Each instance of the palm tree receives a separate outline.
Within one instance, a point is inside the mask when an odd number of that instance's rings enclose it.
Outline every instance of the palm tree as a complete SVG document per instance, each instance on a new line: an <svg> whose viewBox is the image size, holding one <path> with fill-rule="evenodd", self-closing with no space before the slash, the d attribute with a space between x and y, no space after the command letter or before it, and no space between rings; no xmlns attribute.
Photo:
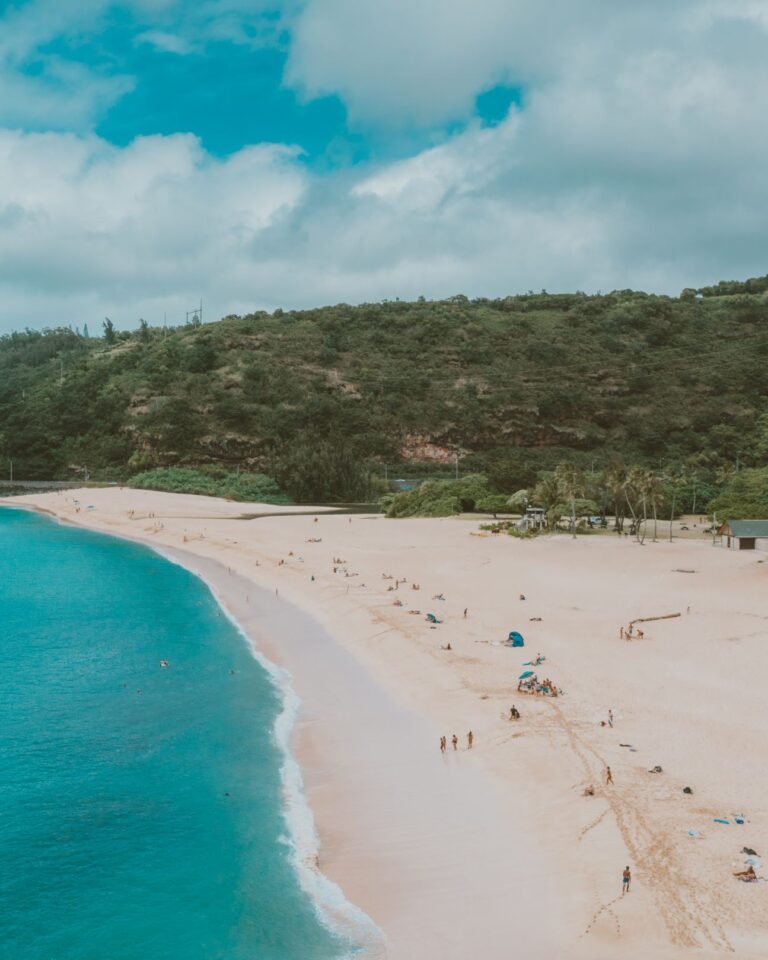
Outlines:
<svg viewBox="0 0 768 960"><path fill-rule="evenodd" d="M686 483L688 479L683 468L679 466L670 468L667 473L665 478L666 484L671 496L670 520L669 531L669 541L672 542L673 538L673 526L677 496L680 490Z"/></svg>
<svg viewBox="0 0 768 960"><path fill-rule="evenodd" d="M661 476L652 470L649 470L647 493L652 507L654 524L653 531L653 542L657 542L657 508L663 499L664 493L663 481Z"/></svg>
<svg viewBox="0 0 768 960"><path fill-rule="evenodd" d="M557 515L556 512L561 500L560 489L554 473L548 473L543 475L532 492L532 502L541 507L545 510L548 522L551 527L554 523Z"/></svg>
<svg viewBox="0 0 768 960"><path fill-rule="evenodd" d="M647 520L647 508L649 484L648 469L643 467L635 466L628 470L623 487L624 496L632 516L635 535L638 543L643 544L645 537L645 524ZM637 506L642 506L643 513L642 522L638 517L636 510Z"/></svg>
<svg viewBox="0 0 768 960"><path fill-rule="evenodd" d="M604 495L612 501L614 521L614 529L620 534L623 529L625 514L625 488L627 476L627 468L621 459L614 459L604 468L601 478L601 484L604 491Z"/></svg>
<svg viewBox="0 0 768 960"><path fill-rule="evenodd" d="M571 511L571 530L573 538L576 538L576 500L584 495L586 483L586 479L582 470L574 464L563 462L556 467L555 477L559 491L566 501L570 501Z"/></svg>

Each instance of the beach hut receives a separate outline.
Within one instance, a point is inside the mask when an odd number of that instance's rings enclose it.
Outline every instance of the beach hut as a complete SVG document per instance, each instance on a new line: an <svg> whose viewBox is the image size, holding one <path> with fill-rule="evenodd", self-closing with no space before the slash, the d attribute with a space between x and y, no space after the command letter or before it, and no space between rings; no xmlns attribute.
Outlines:
<svg viewBox="0 0 768 960"><path fill-rule="evenodd" d="M520 633L516 631L509 632L508 640L509 644L513 647L524 647L524 638Z"/></svg>
<svg viewBox="0 0 768 960"><path fill-rule="evenodd" d="M718 531L720 545L729 549L740 550L758 550L768 552L768 519L763 520L729 520L721 525Z"/></svg>

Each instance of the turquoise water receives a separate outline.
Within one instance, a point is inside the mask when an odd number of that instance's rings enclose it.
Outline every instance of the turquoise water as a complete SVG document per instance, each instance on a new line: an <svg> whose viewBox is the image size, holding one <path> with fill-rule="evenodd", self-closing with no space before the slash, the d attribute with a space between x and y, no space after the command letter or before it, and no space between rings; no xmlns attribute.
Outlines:
<svg viewBox="0 0 768 960"><path fill-rule="evenodd" d="M146 548L56 524L44 517L16 510L0 510L0 956L20 960L320 960L342 956L344 946L321 924L292 867L281 808L281 752L272 735L282 698L201 580Z"/></svg>

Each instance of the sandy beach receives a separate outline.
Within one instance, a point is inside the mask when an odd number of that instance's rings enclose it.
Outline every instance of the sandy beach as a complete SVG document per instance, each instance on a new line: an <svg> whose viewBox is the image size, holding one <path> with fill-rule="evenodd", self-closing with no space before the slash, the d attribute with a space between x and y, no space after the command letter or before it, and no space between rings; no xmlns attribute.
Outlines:
<svg viewBox="0 0 768 960"><path fill-rule="evenodd" d="M294 742L321 842L319 867L377 924L387 940L378 955L407 960L469 958L655 958L765 956L768 945L767 885L740 883L731 875L744 867L744 846L767 856L768 662L767 555L718 549L702 538L636 545L630 538L551 536L528 542L480 534L477 519L403 520L304 512L197 497L112 488L34 495L1 501L48 511L61 519L163 548L205 578L264 655L290 672L302 703ZM538 651L547 659L536 671L563 689L557 699L518 693L517 677ZM620 640L619 630L633 618L681 613L680 617L643 624L643 639ZM526 636L522 650L500 645L512 629ZM621 876L626 864L632 869L632 892L622 897ZM513 703L522 714L518 722L507 719ZM424 619L429 611L443 622L433 627ZM440 735L450 740L444 757L438 747ZM607 764L615 782L604 783Z"/></svg>

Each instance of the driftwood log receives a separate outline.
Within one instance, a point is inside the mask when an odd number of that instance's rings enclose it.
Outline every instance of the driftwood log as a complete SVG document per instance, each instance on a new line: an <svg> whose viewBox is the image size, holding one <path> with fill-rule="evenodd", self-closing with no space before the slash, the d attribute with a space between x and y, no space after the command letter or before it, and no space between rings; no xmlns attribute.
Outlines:
<svg viewBox="0 0 768 960"><path fill-rule="evenodd" d="M631 621L629 625L630 629L634 625L640 623L677 618L681 617L681 612L671 614L641 618L637 618Z"/></svg>
<svg viewBox="0 0 768 960"><path fill-rule="evenodd" d="M636 618L631 620L625 633L625 638L632 639L634 635L633 632L635 625L655 621L671 619L682 617L680 612L670 614L648 617Z"/></svg>

